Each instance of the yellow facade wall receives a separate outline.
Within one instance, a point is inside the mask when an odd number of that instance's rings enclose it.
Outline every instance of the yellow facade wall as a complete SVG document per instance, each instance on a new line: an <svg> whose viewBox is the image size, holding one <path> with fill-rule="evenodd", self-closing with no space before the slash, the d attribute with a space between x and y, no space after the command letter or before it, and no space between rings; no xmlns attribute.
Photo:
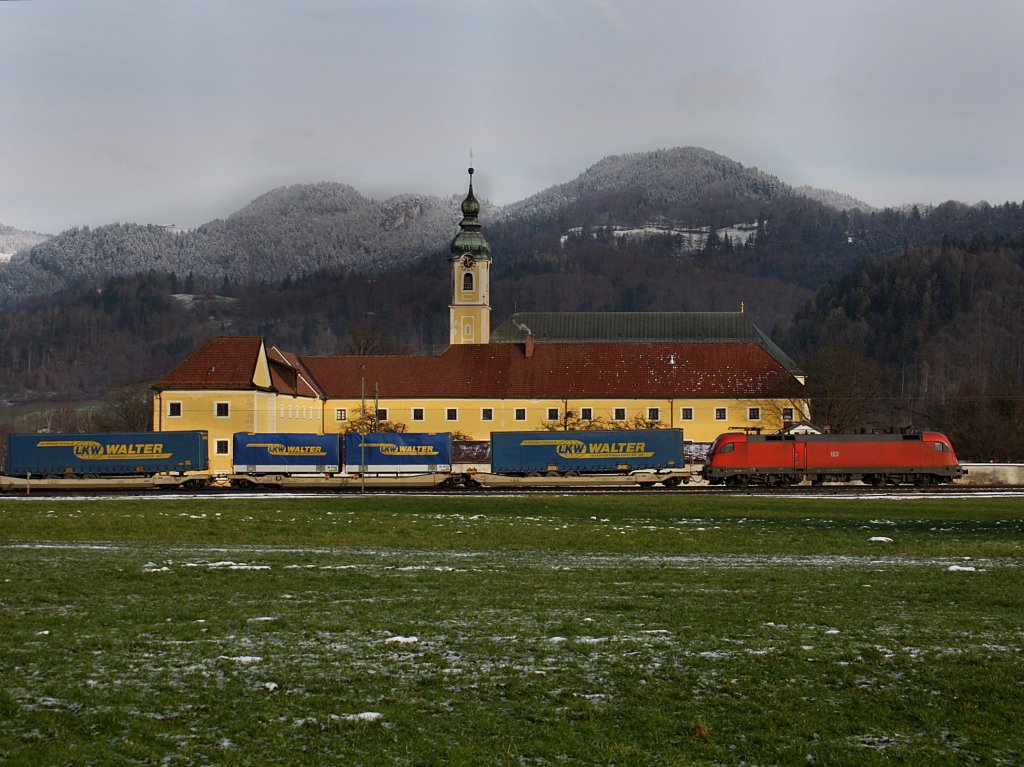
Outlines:
<svg viewBox="0 0 1024 767"><path fill-rule="evenodd" d="M316 398L287 396L265 391L207 390L158 391L153 397L153 424L156 431L206 430L209 436L210 471L229 473L232 468L232 436L237 432L302 433L323 433L322 402Z"/></svg>
<svg viewBox="0 0 1024 767"><path fill-rule="evenodd" d="M590 417L614 428L623 423L633 424L640 419L653 421L658 427L683 429L685 438L697 442L709 442L723 432L733 429L760 429L771 432L783 427L784 416L792 416L787 420L804 420L805 403L786 400L682 399L513 399L491 400L467 399L437 400L409 399L378 399L376 406L389 422L404 424L409 432L458 432L472 439L488 439L491 431L525 431L564 427L568 409L571 423L584 415L584 409L590 409ZM326 433L347 431L360 414L360 401L353 399L329 399L325 404L324 426ZM375 402L367 400L366 409L372 413Z"/></svg>
<svg viewBox="0 0 1024 767"><path fill-rule="evenodd" d="M582 417L587 408L591 417L609 429L650 420L658 427L683 429L687 441L710 442L722 432L737 429L760 429L769 433L781 427L785 416L797 421L806 419L806 403L800 401L681 398L677 399L510 399L492 400L470 399L379 399L376 404L390 422L403 424L408 432L454 432L471 439L488 440L492 431L526 431L564 428L568 409L570 423ZM253 391L158 391L154 397L154 429L158 431L205 430L209 435L211 472L228 473L232 470L232 435L237 432L302 433L340 433L351 429L359 417L361 402L357 399L319 399ZM374 400L366 399L367 411L373 412ZM485 410L490 410L490 419L485 419Z"/></svg>

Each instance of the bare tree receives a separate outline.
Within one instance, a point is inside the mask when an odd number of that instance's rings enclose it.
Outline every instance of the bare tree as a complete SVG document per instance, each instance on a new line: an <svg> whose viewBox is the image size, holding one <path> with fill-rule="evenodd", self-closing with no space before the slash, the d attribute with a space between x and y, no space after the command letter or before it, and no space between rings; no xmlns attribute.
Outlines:
<svg viewBox="0 0 1024 767"><path fill-rule="evenodd" d="M152 431L152 394L147 386L135 385L121 388L110 392L102 406L92 413L89 426L92 430L104 432L124 431L129 432Z"/></svg>
<svg viewBox="0 0 1024 767"><path fill-rule="evenodd" d="M811 400L812 418L814 423L835 433L854 432L879 426L876 411L885 394L884 373L882 367L861 353L848 348L826 347L815 353L807 363L808 388Z"/></svg>

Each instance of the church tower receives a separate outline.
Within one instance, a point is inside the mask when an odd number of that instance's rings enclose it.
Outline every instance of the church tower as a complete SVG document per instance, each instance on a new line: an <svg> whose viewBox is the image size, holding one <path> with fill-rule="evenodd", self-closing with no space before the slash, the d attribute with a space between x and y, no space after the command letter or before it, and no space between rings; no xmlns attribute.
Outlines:
<svg viewBox="0 0 1024 767"><path fill-rule="evenodd" d="M490 338L489 276L491 261L490 248L482 233L478 217L480 206L473 193L472 180L474 169L469 167L469 191L461 206L463 217L459 225L461 230L451 242L451 254L449 258L452 275L450 313L450 344L487 344Z"/></svg>

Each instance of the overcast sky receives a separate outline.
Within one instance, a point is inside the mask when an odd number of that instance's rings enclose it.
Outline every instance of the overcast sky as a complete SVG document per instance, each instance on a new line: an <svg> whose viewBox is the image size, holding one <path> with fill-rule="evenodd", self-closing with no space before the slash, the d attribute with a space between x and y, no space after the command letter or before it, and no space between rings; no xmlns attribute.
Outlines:
<svg viewBox="0 0 1024 767"><path fill-rule="evenodd" d="M1024 200L1024 2L1017 0L363 0L0 0L0 223L52 234L74 226L133 221L191 227L228 214L273 187L302 182L341 181L376 199L403 192L462 194L472 148L477 192L502 205L571 179L605 156L679 146L701 146L780 177L786 183L836 189L878 206L915 202Z"/></svg>

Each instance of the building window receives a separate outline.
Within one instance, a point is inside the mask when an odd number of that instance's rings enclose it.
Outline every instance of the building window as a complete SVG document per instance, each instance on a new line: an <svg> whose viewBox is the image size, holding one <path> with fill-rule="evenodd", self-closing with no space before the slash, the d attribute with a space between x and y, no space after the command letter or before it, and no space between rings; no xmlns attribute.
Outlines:
<svg viewBox="0 0 1024 767"><path fill-rule="evenodd" d="M182 417L182 402L168 402L168 408L167 415L170 417Z"/></svg>
<svg viewBox="0 0 1024 767"><path fill-rule="evenodd" d="M337 408L335 411L335 417L336 421L347 421L348 417L346 408Z"/></svg>
<svg viewBox="0 0 1024 767"><path fill-rule="evenodd" d="M660 413L660 408L656 407L651 407L647 409L647 420L652 422L656 422L661 420Z"/></svg>
<svg viewBox="0 0 1024 767"><path fill-rule="evenodd" d="M593 409L590 407L585 407L580 409L580 417L582 420L589 421L593 420Z"/></svg>
<svg viewBox="0 0 1024 767"><path fill-rule="evenodd" d="M694 418L694 409L691 407L682 407L680 413L681 420L688 421L692 421Z"/></svg>
<svg viewBox="0 0 1024 767"><path fill-rule="evenodd" d="M466 272L463 277L463 291L473 291L473 274L470 272Z"/></svg>
<svg viewBox="0 0 1024 767"><path fill-rule="evenodd" d="M229 417L230 413L230 406L228 402L215 402L215 417L222 418Z"/></svg>
<svg viewBox="0 0 1024 767"><path fill-rule="evenodd" d="M481 421L493 421L493 408L483 408L481 411Z"/></svg>
<svg viewBox="0 0 1024 767"><path fill-rule="evenodd" d="M727 420L727 408L719 407L715 408L714 415L716 421L723 421Z"/></svg>
<svg viewBox="0 0 1024 767"><path fill-rule="evenodd" d="M216 439L215 442L215 453L218 455L227 455L229 452L229 441L226 439Z"/></svg>
<svg viewBox="0 0 1024 767"><path fill-rule="evenodd" d="M786 422L794 422L794 409L791 407L785 407L781 409L782 420Z"/></svg>
<svg viewBox="0 0 1024 767"><path fill-rule="evenodd" d="M411 417L413 421L424 421L424 408L413 408L412 411Z"/></svg>
<svg viewBox="0 0 1024 767"><path fill-rule="evenodd" d="M555 408L547 408L547 420L551 421L555 421L559 420L559 410L556 406Z"/></svg>
<svg viewBox="0 0 1024 767"><path fill-rule="evenodd" d="M757 421L761 419L761 411L759 407L749 407L748 410L748 420L753 421Z"/></svg>
<svg viewBox="0 0 1024 767"><path fill-rule="evenodd" d="M447 408L445 412L445 419L448 421L458 421L458 412L457 408Z"/></svg>
<svg viewBox="0 0 1024 767"><path fill-rule="evenodd" d="M516 408L514 412L514 420L519 421L526 421L527 417L527 412L526 408Z"/></svg>
<svg viewBox="0 0 1024 767"><path fill-rule="evenodd" d="M620 421L625 420L627 416L625 408L613 408L613 420Z"/></svg>
<svg viewBox="0 0 1024 767"><path fill-rule="evenodd" d="M388 411L386 408L376 409L376 420L378 424L384 422L388 420Z"/></svg>

